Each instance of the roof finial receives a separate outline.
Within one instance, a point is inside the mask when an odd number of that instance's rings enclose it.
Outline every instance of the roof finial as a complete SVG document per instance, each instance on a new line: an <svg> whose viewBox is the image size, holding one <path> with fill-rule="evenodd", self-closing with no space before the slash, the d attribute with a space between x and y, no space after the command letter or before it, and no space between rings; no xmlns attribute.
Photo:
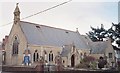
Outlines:
<svg viewBox="0 0 120 73"><path fill-rule="evenodd" d="M14 11L14 21L15 25L19 20L20 22L20 11L18 5L20 3L16 3L16 7Z"/></svg>
<svg viewBox="0 0 120 73"><path fill-rule="evenodd" d="M16 3L16 5L17 7L19 3Z"/></svg>
<svg viewBox="0 0 120 73"><path fill-rule="evenodd" d="M16 7L14 12L20 12L18 5L20 3L16 3Z"/></svg>
<svg viewBox="0 0 120 73"><path fill-rule="evenodd" d="M78 28L76 28L76 32L78 32Z"/></svg>

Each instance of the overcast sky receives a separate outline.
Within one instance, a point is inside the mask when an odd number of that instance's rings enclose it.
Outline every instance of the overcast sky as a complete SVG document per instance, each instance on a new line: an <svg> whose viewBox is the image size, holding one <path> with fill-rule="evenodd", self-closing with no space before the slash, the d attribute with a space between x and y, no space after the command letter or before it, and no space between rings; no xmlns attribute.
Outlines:
<svg viewBox="0 0 120 73"><path fill-rule="evenodd" d="M91 30L90 27L91 26L96 27L101 25L103 23L105 28L109 28L112 24L110 23L118 23L118 0L89 0L89 2L86 0L84 0L84 2L81 0L73 0L68 3L64 5L58 7L48 11L35 16L31 17L27 19L22 20L22 21L26 21L39 24L55 27L59 28L66 29L74 31L76 31L76 27L77 29L78 27L80 34L84 34ZM54 0L50 1L50 0L39 1L39 2L35 0L30 2L28 2L28 0L25 1L27 2L22 2L11 0L11 2L4 0L4 2L0 2L0 32L0 41L2 41L2 37L3 39L5 35L9 35L9 33L13 24L5 25L6 24L12 21L13 21L13 13L16 6L16 2L19 2L19 6L21 14L21 18L23 18L30 15L46 9L50 7L54 6L68 0L60 0L58 3L58 0ZM1 26L4 25L6 26Z"/></svg>

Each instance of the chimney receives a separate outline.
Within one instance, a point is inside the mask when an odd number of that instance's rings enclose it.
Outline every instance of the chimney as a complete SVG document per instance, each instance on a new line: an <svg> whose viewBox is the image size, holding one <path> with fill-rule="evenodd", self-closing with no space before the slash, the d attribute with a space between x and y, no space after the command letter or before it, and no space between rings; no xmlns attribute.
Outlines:
<svg viewBox="0 0 120 73"><path fill-rule="evenodd" d="M2 46L2 50L5 50L5 39L3 37Z"/></svg>
<svg viewBox="0 0 120 73"><path fill-rule="evenodd" d="M2 44L5 44L5 40L4 37L2 42L4 43Z"/></svg>
<svg viewBox="0 0 120 73"><path fill-rule="evenodd" d="M6 34L5 39L5 44L6 44L8 40L8 36Z"/></svg>
<svg viewBox="0 0 120 73"><path fill-rule="evenodd" d="M2 49L5 50L5 46L8 40L8 36L6 35L4 39L3 37L2 45Z"/></svg>

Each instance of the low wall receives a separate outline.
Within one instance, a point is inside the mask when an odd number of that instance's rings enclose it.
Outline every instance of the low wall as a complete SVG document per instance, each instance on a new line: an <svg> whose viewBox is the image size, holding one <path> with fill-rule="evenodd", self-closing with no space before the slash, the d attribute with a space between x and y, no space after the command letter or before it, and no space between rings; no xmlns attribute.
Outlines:
<svg viewBox="0 0 120 73"><path fill-rule="evenodd" d="M67 68L64 70L69 72L70 71L72 73L120 73L119 71L114 69L108 70L96 70L84 69L67 69Z"/></svg>
<svg viewBox="0 0 120 73"><path fill-rule="evenodd" d="M21 73L25 72L26 73L34 73L32 72L38 73L36 72L40 73L44 73L46 72L50 73L47 71L44 71L44 66L42 65L38 65L35 67L17 67L7 66L3 66L2 69L2 73L7 73L5 72L10 73L19 73L17 72ZM50 72L54 72L57 73L55 72L59 73L57 72L61 73L65 72L76 73L120 73L118 70L96 70L82 69L72 69L74 68L71 69L67 68L63 70L59 71L61 70L58 70L59 68L55 71L50 71Z"/></svg>
<svg viewBox="0 0 120 73"><path fill-rule="evenodd" d="M16 66L18 67L10 66L3 66L2 69L3 72L9 72L22 71L43 71L42 65L38 65L35 67L26 67L28 66L25 67L21 66L23 67L18 66L20 67Z"/></svg>

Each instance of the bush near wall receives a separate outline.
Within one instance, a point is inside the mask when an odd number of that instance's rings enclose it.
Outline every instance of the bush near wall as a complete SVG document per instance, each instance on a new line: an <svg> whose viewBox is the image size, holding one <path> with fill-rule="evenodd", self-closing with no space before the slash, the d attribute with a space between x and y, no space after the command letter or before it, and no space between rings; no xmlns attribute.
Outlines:
<svg viewBox="0 0 120 73"><path fill-rule="evenodd" d="M92 69L96 69L97 67L96 59L94 57L90 56L85 56L80 62L77 66L76 64L76 68L85 68L88 69L86 68Z"/></svg>

